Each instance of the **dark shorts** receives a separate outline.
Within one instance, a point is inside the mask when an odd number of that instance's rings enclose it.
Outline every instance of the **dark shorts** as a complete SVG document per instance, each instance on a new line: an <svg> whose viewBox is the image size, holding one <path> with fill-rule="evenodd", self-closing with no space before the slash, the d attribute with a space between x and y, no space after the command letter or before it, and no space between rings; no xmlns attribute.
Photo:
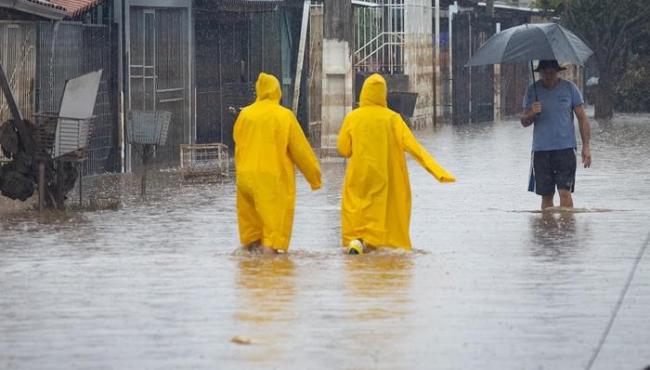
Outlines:
<svg viewBox="0 0 650 370"><path fill-rule="evenodd" d="M533 155L533 163L535 182L535 193L539 195L549 195L555 193L555 188L567 190L573 192L575 187L575 176L577 163L575 149L570 148L568 149L545 151L536 151Z"/></svg>

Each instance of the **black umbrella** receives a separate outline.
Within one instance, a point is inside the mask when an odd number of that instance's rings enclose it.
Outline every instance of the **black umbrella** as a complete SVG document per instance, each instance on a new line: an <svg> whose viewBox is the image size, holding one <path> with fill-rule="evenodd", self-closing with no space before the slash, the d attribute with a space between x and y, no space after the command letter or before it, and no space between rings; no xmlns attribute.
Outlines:
<svg viewBox="0 0 650 370"><path fill-rule="evenodd" d="M578 36L556 23L544 23L542 24L526 24L507 29L494 35L479 48L465 66L466 67L513 62L530 62L531 70L534 81L533 60L557 60L561 63L567 63L581 65L594 53Z"/></svg>

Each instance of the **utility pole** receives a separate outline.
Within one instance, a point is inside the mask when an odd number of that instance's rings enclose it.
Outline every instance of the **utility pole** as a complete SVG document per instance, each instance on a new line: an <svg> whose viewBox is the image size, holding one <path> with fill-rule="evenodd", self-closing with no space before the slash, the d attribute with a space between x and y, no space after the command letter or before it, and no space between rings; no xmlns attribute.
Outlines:
<svg viewBox="0 0 650 370"><path fill-rule="evenodd" d="M435 7L434 12L435 26L434 37L435 41L434 46L434 81L435 85L434 94L434 118L433 116L434 127L437 126L439 114L442 117L441 101L442 103L441 94L441 84L440 61L440 0L435 0Z"/></svg>

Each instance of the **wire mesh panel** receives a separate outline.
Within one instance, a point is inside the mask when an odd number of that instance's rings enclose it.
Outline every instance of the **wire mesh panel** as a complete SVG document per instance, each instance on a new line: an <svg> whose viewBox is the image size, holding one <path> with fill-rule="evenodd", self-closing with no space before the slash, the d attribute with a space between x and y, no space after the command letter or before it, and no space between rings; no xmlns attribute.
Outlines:
<svg viewBox="0 0 650 370"><path fill-rule="evenodd" d="M229 161L228 146L218 143L213 144L187 144L181 145L181 151L180 155L181 161L181 173L184 180L198 178L215 179L219 177L227 177L229 173Z"/></svg>
<svg viewBox="0 0 650 370"><path fill-rule="evenodd" d="M164 145L167 140L168 130L172 115L171 112L161 111L156 111L152 112L146 111L129 111L127 115L127 122L126 133L128 142L134 144L145 144Z"/></svg>
<svg viewBox="0 0 650 370"><path fill-rule="evenodd" d="M54 113L39 113L33 115L35 125L34 130L34 141L43 152L49 157L53 157L55 137L59 119L58 114Z"/></svg>
<svg viewBox="0 0 650 370"><path fill-rule="evenodd" d="M114 75L111 32L107 26L83 24L72 22L38 22L38 45L36 91L36 103L39 112L57 112L60 106L66 81L92 71L103 70L94 109L95 118L87 149L88 157L83 164L83 172L87 174L100 173L114 169L117 150L117 134L115 92L113 87Z"/></svg>

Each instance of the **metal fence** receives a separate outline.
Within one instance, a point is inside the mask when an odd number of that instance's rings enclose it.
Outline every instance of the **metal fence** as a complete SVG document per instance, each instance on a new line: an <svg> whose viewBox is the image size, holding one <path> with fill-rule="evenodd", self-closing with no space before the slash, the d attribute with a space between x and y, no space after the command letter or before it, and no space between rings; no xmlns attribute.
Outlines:
<svg viewBox="0 0 650 370"><path fill-rule="evenodd" d="M254 102L255 82L260 72L270 73L280 78L287 69L283 65L283 54L288 46L282 46L282 27L287 27L288 20L285 16L285 9L281 7L274 11L262 11L254 13L198 12L195 18L197 105L196 109L197 123L197 143L222 143L233 149L232 129L239 109Z"/></svg>
<svg viewBox="0 0 650 370"><path fill-rule="evenodd" d="M36 97L37 112L58 112L64 87L66 80L100 69L103 71L94 111L95 118L88 149L88 159L84 162L82 167L84 174L96 174L114 170L116 160L117 132L115 103L114 74L112 47L113 38L108 27L101 25L92 25L73 22L38 22Z"/></svg>
<svg viewBox="0 0 650 370"><path fill-rule="evenodd" d="M453 19L452 50L453 54L452 97L452 111L453 123L462 124L472 122L486 122L494 120L494 75L492 66L485 66L465 68L464 64L470 59L472 55L489 37L493 33L494 25L490 23L482 23L478 16L475 12L459 12Z"/></svg>

